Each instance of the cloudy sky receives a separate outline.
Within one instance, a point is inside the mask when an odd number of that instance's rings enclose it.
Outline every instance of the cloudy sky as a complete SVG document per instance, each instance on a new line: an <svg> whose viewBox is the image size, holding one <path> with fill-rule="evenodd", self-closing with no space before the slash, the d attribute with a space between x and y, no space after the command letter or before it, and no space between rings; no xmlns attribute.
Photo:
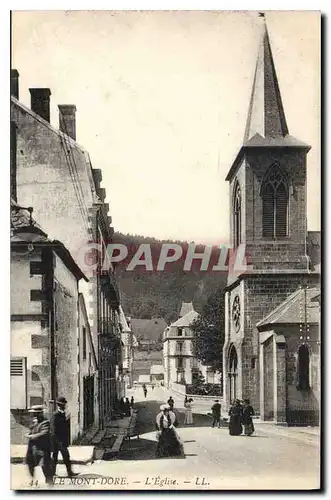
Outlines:
<svg viewBox="0 0 331 500"><path fill-rule="evenodd" d="M115 230L159 237L211 243L228 241L229 211L228 184L225 177L242 142L260 35L260 21L256 12L192 11L71 11L17 12L12 17L12 66L20 72L20 100L30 107L29 87L51 87L51 124L58 128L58 104L77 104L77 142L89 151L94 168L101 168ZM290 134L312 146L308 159L308 230L320 230L319 198L320 194L319 94L320 62L319 13L307 12L271 12L266 15L272 48Z"/></svg>

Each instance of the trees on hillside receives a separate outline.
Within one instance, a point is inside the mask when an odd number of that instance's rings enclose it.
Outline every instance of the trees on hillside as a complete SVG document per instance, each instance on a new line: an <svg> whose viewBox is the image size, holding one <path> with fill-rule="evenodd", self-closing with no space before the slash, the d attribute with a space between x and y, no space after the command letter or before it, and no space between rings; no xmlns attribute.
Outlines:
<svg viewBox="0 0 331 500"><path fill-rule="evenodd" d="M195 339L194 341L196 356L203 364L210 366L217 371L222 372L222 350L224 343L225 328L224 315L225 302L224 289L219 289L211 295L210 295L199 316L194 322L191 327L193 331Z"/></svg>

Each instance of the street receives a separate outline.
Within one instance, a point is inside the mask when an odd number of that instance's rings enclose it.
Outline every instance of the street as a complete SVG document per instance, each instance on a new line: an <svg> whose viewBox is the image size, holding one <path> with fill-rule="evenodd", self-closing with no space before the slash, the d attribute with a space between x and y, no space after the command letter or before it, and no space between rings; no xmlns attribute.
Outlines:
<svg viewBox="0 0 331 500"><path fill-rule="evenodd" d="M55 489L119 489L123 490L144 489L197 489L201 490L216 489L313 489L319 487L319 438L317 433L301 432L296 429L277 427L271 424L257 424L255 433L252 437L238 436L230 436L226 427L219 429L211 427L211 420L209 416L201 414L194 414L194 425L188 428L183 427L184 413L179 411L179 433L184 446L185 458L165 459L155 459L156 437L154 421L160 405L167 396L161 387L149 392L146 400L140 387L133 392L138 413L137 427L141 436L125 442L118 457L109 461L101 461L88 465L75 465L74 470L80 474L73 480L66 479L64 465L58 466L58 472L62 477L55 477ZM12 489L22 489L27 487L29 480L25 464L12 465ZM45 488L41 470L38 469L36 475L37 484L34 488Z"/></svg>

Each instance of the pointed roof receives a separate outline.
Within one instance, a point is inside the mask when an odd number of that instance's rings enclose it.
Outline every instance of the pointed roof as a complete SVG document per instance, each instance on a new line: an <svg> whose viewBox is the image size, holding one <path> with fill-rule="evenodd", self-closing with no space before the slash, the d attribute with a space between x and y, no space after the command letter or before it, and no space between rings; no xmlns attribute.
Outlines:
<svg viewBox="0 0 331 500"><path fill-rule="evenodd" d="M193 303L191 302L182 302L181 308L180 312L179 317L181 317L185 316L188 312L193 311L194 311Z"/></svg>
<svg viewBox="0 0 331 500"><path fill-rule="evenodd" d="M169 326L173 327L189 327L199 316L199 314L193 310L191 310L183 316L181 317L176 321Z"/></svg>
<svg viewBox="0 0 331 500"><path fill-rule="evenodd" d="M289 134L277 76L270 43L269 36L264 17L263 15L263 20L262 31L250 100L246 125L244 137L242 146L225 180L230 180L241 162L245 148L260 147L290 147L301 148L309 150L310 146L296 139Z"/></svg>

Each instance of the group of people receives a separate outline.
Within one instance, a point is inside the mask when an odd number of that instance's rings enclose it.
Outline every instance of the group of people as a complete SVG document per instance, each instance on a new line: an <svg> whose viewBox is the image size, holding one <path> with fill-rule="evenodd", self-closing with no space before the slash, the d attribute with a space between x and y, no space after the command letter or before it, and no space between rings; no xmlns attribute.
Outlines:
<svg viewBox="0 0 331 500"><path fill-rule="evenodd" d="M122 415L129 416L131 415L131 409L133 409L134 405L134 399L132 395L131 399L130 401L128 397L127 396L125 400L123 397L120 400L118 405L119 409L119 410Z"/></svg>
<svg viewBox="0 0 331 500"><path fill-rule="evenodd" d="M68 478L76 475L72 469L68 448L69 442L69 422L65 411L67 402L64 397L59 397L56 402L57 408L50 421L45 417L43 406L39 405L32 406L29 411L32 416L32 422L28 436L28 447L26 457L26 461L31 479L31 483L33 484L35 469L40 464L47 484L53 484L53 478L56 473L58 458L58 453L61 452L67 471Z"/></svg>
<svg viewBox="0 0 331 500"><path fill-rule="evenodd" d="M242 403L238 398L232 402L229 412L230 419L229 424L229 431L230 435L234 436L241 435L243 431L243 425L244 427L244 432L246 436L251 436L255 430L254 427L253 420L254 410L250 403L250 399L244 399Z"/></svg>

